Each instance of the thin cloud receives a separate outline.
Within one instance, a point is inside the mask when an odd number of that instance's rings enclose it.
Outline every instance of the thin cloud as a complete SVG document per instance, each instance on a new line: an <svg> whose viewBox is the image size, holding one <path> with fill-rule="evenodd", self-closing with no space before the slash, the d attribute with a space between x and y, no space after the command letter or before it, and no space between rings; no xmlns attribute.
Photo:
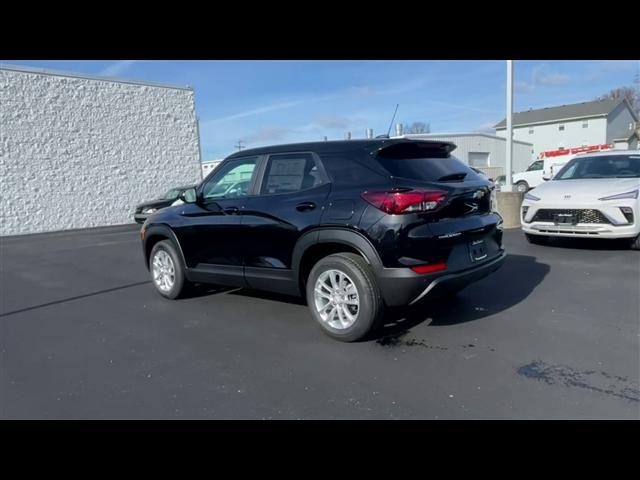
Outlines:
<svg viewBox="0 0 640 480"><path fill-rule="evenodd" d="M306 102L305 100L294 101L282 102L264 106L219 118L210 120L206 123L217 123L249 117L269 112L288 108L300 105Z"/></svg>
<svg viewBox="0 0 640 480"><path fill-rule="evenodd" d="M537 78L537 83L541 85L563 85L568 83L570 79L568 75L555 72L547 74L541 75Z"/></svg>
<svg viewBox="0 0 640 480"><path fill-rule="evenodd" d="M278 127L264 127L254 134L246 136L241 139L243 142L250 143L273 142L279 141L284 139L294 131L288 128Z"/></svg>
<svg viewBox="0 0 640 480"><path fill-rule="evenodd" d="M418 89L430 80L424 79L416 81L394 85L378 90L370 86L349 87L348 89L323 95L288 101L271 104L226 116L202 122L208 124L216 124L253 116L275 111L294 107L306 104L334 100L351 96L395 95Z"/></svg>
<svg viewBox="0 0 640 480"><path fill-rule="evenodd" d="M517 93L533 93L539 86L559 86L567 84L571 81L571 77L569 75L554 71L549 71L549 64L539 64L532 68L531 78L530 82L522 81L515 82L514 89Z"/></svg>
<svg viewBox="0 0 640 480"><path fill-rule="evenodd" d="M640 60L609 60L605 61L601 61L591 65L590 72L587 77L588 81L592 81L603 77L607 77L612 74L623 73L629 72L632 76L635 73L640 73Z"/></svg>
<svg viewBox="0 0 640 480"><path fill-rule="evenodd" d="M491 122L485 122L481 124L476 128L474 130L475 132L486 133L494 133L495 131L494 126L497 122L493 121Z"/></svg>
<svg viewBox="0 0 640 480"><path fill-rule="evenodd" d="M130 60L119 61L115 62L108 66L99 73L100 75L109 76L117 76L121 74L129 68L136 63L136 61Z"/></svg>
<svg viewBox="0 0 640 480"><path fill-rule="evenodd" d="M493 114L500 113L499 111L495 110L480 109L460 104L455 104L437 101L431 100L422 100L426 103L442 106L449 108L457 109L475 112L480 113L484 113Z"/></svg>

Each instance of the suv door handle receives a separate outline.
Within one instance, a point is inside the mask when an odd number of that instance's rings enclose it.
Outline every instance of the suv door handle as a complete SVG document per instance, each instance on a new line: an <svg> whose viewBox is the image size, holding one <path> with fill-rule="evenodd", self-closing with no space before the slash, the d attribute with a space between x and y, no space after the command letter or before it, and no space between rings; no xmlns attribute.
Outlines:
<svg viewBox="0 0 640 480"><path fill-rule="evenodd" d="M316 207L315 203L311 202L301 202L303 203L299 203L296 207L296 210L303 212L303 211L307 211L315 209Z"/></svg>
<svg viewBox="0 0 640 480"><path fill-rule="evenodd" d="M223 211L225 214L234 215L239 213L239 209L236 207L227 207L223 209Z"/></svg>

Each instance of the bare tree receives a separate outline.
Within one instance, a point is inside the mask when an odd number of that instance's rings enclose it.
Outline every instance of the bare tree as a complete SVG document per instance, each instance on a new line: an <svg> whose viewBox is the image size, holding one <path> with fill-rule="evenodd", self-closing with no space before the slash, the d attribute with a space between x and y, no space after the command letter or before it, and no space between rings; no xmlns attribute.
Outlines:
<svg viewBox="0 0 640 480"><path fill-rule="evenodd" d="M608 93L597 98L597 100L602 100L610 98L614 99L623 98L627 99L627 100L636 114L640 115L640 74L635 74L634 81L635 86L624 86L610 90Z"/></svg>
<svg viewBox="0 0 640 480"><path fill-rule="evenodd" d="M421 122L413 122L412 124L407 126L404 130L404 133L411 134L430 133L430 127L429 123Z"/></svg>

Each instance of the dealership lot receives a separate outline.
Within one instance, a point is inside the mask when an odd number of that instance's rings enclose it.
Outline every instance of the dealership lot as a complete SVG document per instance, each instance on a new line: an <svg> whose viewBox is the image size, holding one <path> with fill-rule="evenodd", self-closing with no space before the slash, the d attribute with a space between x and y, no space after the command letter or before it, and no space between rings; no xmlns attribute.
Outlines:
<svg viewBox="0 0 640 480"><path fill-rule="evenodd" d="M455 301L424 303L411 310L394 311L385 336L354 344L339 343L323 335L300 300L252 291L203 289L191 298L172 302L157 295L144 267L136 226L1 238L1 328L0 418L85 419L89 418L228 419L333 419L640 418L640 255L619 242L563 241L547 246L528 245L519 230L504 231L509 258L501 270L463 291Z"/></svg>

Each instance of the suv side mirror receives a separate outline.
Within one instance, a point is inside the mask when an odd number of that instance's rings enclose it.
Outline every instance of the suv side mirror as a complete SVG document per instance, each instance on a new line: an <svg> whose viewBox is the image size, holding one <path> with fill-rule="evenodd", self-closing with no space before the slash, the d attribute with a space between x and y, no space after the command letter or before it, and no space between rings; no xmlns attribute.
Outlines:
<svg viewBox="0 0 640 480"><path fill-rule="evenodd" d="M179 199L185 203L196 203L197 199L196 189L194 188L190 188L180 193L179 198Z"/></svg>
<svg viewBox="0 0 640 480"><path fill-rule="evenodd" d="M542 179L545 181L548 181L552 179L551 175L547 173L543 173Z"/></svg>

